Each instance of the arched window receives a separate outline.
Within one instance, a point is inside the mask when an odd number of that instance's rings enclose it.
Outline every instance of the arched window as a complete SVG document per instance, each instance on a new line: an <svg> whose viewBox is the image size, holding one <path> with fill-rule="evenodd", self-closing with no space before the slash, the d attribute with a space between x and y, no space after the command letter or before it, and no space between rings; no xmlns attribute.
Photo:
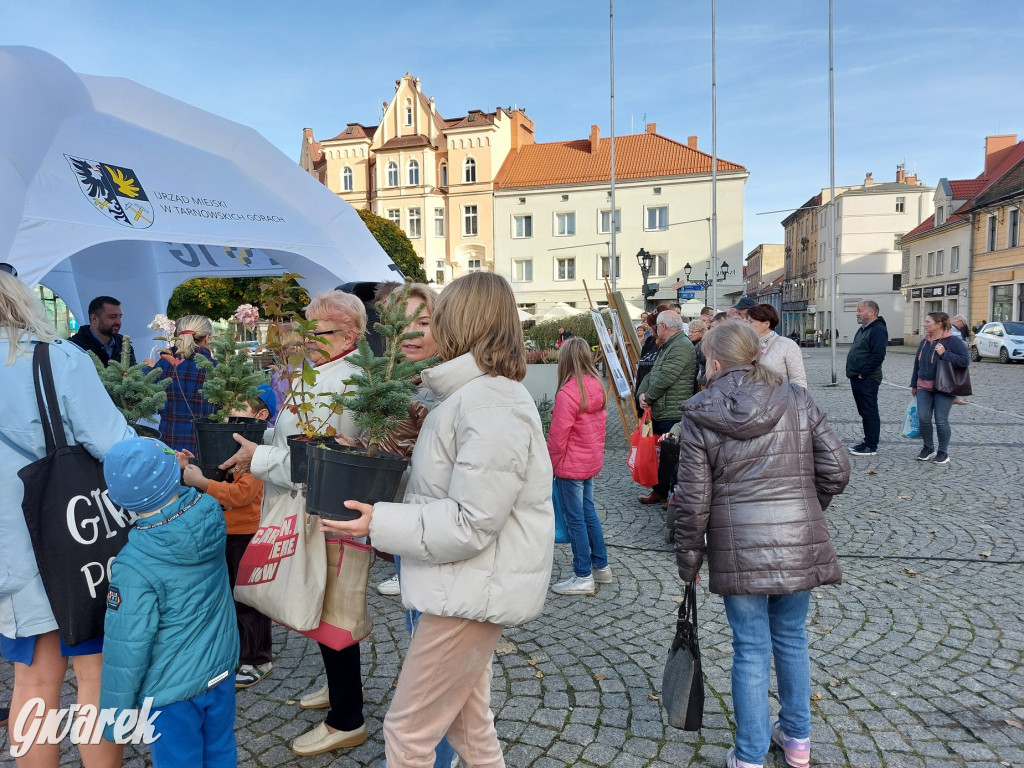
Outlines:
<svg viewBox="0 0 1024 768"><path fill-rule="evenodd" d="M441 162L439 171L440 179L440 187L448 187L448 172L447 163Z"/></svg>
<svg viewBox="0 0 1024 768"><path fill-rule="evenodd" d="M408 184L412 186L417 186L420 182L420 167L417 160L410 160L408 166Z"/></svg>
<svg viewBox="0 0 1024 768"><path fill-rule="evenodd" d="M465 160L463 168L463 175L464 183L476 183L476 163L474 158L470 157Z"/></svg>
<svg viewBox="0 0 1024 768"><path fill-rule="evenodd" d="M347 166L342 170L342 187L344 192L351 192L353 189L353 170Z"/></svg>
<svg viewBox="0 0 1024 768"><path fill-rule="evenodd" d="M397 163L390 161L387 166L387 187L397 187L399 184L399 175Z"/></svg>

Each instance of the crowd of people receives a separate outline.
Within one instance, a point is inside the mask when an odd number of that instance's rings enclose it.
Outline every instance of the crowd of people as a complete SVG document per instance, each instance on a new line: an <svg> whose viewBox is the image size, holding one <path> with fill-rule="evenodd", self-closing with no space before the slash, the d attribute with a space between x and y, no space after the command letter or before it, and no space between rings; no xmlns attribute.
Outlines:
<svg viewBox="0 0 1024 768"><path fill-rule="evenodd" d="M13 713L35 697L56 710L68 659L74 664L79 704L125 712L152 699L160 738L150 747L155 766L236 766L235 690L256 685L273 671L270 617L231 598L241 559L268 508L286 497L301 507L306 487L293 481L287 437L299 430L297 409L281 408L287 386L271 378L233 416L276 421L261 445L237 435L238 451L225 465L227 480L210 479L191 461L196 445L190 422L213 411L201 395L213 323L199 314L178 318L173 342L145 365L170 381L157 439L138 437L104 392L87 349L104 364L122 354L120 302L101 295L89 306L89 322L67 343L58 339L33 295L14 275L0 272L0 359L5 397L0 406L0 532L11 554L0 577L0 653L15 666ZM418 378L408 414L387 437L384 449L409 460L406 477L394 500L374 504L346 501L356 520L319 522L327 541L364 539L396 565L395 591L401 594L411 639L383 728L387 766L451 766L457 755L465 766L504 766L490 705L492 657L504 627L526 623L541 613L547 594L587 597L614 580L593 489L603 465L608 395L586 340L563 332L558 341L558 389L547 435L525 386L526 352L514 294L505 279L484 271L455 280L439 297L427 284L408 285L405 312L414 336L401 345L408 360L437 361ZM732 689L737 736L727 766L758 767L773 743L796 768L809 764L810 674L805 624L811 590L842 578L823 512L850 480L850 456L872 455L879 444L878 391L888 334L875 302L862 301L846 371L863 424L865 440L847 451L809 392L800 347L779 334L776 309L745 298L727 311L684 319L677 304L645 314L637 331L642 347L634 385L636 402L664 442L657 484L638 500L665 506L681 581L697 582L706 555L710 591L723 596L733 639ZM17 472L48 453L33 381L32 351L48 344L64 432L102 463L109 499L138 518L111 570L104 635L71 646L62 642L21 511L24 490ZM367 333L367 309L362 299L337 289L313 298L304 313L316 329L305 355L317 372L310 403L340 443L365 447L367 436L348 410L332 409L328 395L344 394L356 369L350 357ZM301 698L300 708L326 710L324 719L290 745L300 757L349 748L366 742L359 640L339 649L319 643L327 684ZM931 313L910 381L920 412L923 460L948 461L952 396L934 389L938 362L966 367L967 349L946 314ZM101 740L78 744L86 768L120 765L123 747L108 722ZM552 581L555 498L565 516L573 571ZM57 766L60 746L11 742L25 751L19 765ZM781 707L776 721L769 716L768 691L773 657ZM399 285L383 284L375 300L384 301Z"/></svg>

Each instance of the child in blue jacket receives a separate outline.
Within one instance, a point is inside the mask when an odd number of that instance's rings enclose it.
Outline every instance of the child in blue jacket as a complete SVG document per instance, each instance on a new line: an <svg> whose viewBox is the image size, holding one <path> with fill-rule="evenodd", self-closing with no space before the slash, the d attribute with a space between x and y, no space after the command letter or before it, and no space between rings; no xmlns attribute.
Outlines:
<svg viewBox="0 0 1024 768"><path fill-rule="evenodd" d="M151 710L159 710L152 724L157 737L150 747L155 768L237 768L234 673L239 655L239 641L225 557L226 526L221 508L212 497L179 485L180 467L174 452L158 440L135 438L117 443L108 453L103 466L110 500L140 516L113 565L107 601L100 707L139 711L149 698ZM114 729L107 725L103 736L114 741Z"/></svg>

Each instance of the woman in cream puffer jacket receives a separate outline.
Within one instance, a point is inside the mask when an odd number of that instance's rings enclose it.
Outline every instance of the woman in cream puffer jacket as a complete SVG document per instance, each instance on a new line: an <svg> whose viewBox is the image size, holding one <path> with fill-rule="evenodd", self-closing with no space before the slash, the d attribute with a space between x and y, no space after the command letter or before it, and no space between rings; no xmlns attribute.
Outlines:
<svg viewBox="0 0 1024 768"><path fill-rule="evenodd" d="M441 296L432 318L432 331L444 363L423 372L423 382L440 400L424 421L414 452L405 502L369 505L347 500L346 506L362 514L356 521L323 521L323 529L351 536L371 535L375 546L402 558L402 594L405 607L422 611L384 725L386 759L390 768L433 764L434 747L444 734L466 764L504 766L489 704L492 657L504 626L528 621L541 613L550 577L554 535L551 465L536 405L520 382L525 375L525 347L511 287L500 275L474 272L453 282Z"/></svg>

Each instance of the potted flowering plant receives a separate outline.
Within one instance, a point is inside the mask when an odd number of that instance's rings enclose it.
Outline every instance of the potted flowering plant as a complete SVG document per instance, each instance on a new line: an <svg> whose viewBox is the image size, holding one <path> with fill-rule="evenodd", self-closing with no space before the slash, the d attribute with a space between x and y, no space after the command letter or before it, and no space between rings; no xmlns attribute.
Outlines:
<svg viewBox="0 0 1024 768"><path fill-rule="evenodd" d="M374 325L385 343L383 356L375 356L365 338L359 339L356 352L347 359L361 370L349 379L344 393L330 395L336 408L352 411L356 424L368 432L367 448L343 445L331 440L308 452L307 512L329 519L348 520L357 518L359 514L344 507L343 503L347 498L372 503L393 498L406 466L405 458L381 451L382 442L409 413L411 401L418 388L414 379L424 370L439 361L437 357L415 362L407 360L401 349L403 342L423 335L421 331L407 331L410 320L418 315L422 306L407 316L406 309L409 298L409 284L401 291L396 291L379 307L380 321Z"/></svg>
<svg viewBox="0 0 1024 768"><path fill-rule="evenodd" d="M207 477L221 481L225 474L218 467L238 450L232 434L240 433L247 439L260 444L268 425L265 420L231 415L236 411L245 410L249 402L258 396L258 388L264 381L264 376L255 369L245 347L236 340L229 327L216 335L212 343L213 363L201 356L196 356L196 363L206 376L201 392L204 399L217 408L211 416L193 420L193 429L196 435L198 465ZM253 328L258 320L258 311L250 305L242 305L250 308L245 313L245 323Z"/></svg>

